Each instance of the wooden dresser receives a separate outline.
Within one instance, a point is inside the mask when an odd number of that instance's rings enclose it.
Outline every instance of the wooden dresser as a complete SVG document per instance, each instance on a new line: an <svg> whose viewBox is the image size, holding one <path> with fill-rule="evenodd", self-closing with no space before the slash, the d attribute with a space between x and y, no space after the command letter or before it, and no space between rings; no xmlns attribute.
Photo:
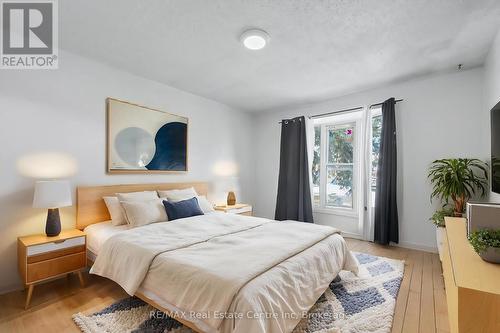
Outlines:
<svg viewBox="0 0 500 333"><path fill-rule="evenodd" d="M495 333L500 332L500 264L493 264L483 261L475 252L466 237L466 220L462 218L445 218L446 232L444 241L442 265L445 284L450 327L452 333L475 333L488 332Z"/></svg>

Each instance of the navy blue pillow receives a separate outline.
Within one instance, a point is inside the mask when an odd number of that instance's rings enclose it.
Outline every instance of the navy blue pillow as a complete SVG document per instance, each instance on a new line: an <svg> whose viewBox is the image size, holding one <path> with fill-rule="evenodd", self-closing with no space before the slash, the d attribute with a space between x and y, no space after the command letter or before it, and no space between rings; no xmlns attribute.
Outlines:
<svg viewBox="0 0 500 333"><path fill-rule="evenodd" d="M176 202L172 202L164 200L163 202L169 221L188 217L200 215L204 215L204 214L199 205L196 197L181 201Z"/></svg>

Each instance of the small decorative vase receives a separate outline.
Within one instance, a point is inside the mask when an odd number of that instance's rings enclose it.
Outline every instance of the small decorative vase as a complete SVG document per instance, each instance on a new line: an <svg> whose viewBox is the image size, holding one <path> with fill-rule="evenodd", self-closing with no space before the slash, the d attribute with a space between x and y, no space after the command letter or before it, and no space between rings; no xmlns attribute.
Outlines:
<svg viewBox="0 0 500 333"><path fill-rule="evenodd" d="M227 200L227 204L228 206L232 206L236 204L236 197L234 192L233 191L229 191L231 192L228 192Z"/></svg>
<svg viewBox="0 0 500 333"><path fill-rule="evenodd" d="M478 255L485 261L492 263L499 264L500 262L500 248L493 247L489 247L486 251Z"/></svg>

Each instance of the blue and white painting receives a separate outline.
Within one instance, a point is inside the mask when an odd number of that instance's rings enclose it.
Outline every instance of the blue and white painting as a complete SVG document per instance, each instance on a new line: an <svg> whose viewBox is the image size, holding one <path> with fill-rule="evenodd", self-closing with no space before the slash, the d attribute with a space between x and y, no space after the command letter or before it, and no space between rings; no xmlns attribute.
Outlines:
<svg viewBox="0 0 500 333"><path fill-rule="evenodd" d="M108 141L108 173L128 171L135 172L172 172L187 171L187 134L188 118L114 99L108 97L107 101Z"/></svg>

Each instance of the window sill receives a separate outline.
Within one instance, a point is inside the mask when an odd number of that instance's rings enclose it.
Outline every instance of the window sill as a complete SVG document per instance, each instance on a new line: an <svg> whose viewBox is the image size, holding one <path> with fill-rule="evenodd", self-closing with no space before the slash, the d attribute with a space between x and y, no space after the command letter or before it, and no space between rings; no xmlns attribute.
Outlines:
<svg viewBox="0 0 500 333"><path fill-rule="evenodd" d="M313 213L327 214L332 215L345 216L347 217L358 218L358 214L357 212L353 210L341 209L329 208L313 207Z"/></svg>

